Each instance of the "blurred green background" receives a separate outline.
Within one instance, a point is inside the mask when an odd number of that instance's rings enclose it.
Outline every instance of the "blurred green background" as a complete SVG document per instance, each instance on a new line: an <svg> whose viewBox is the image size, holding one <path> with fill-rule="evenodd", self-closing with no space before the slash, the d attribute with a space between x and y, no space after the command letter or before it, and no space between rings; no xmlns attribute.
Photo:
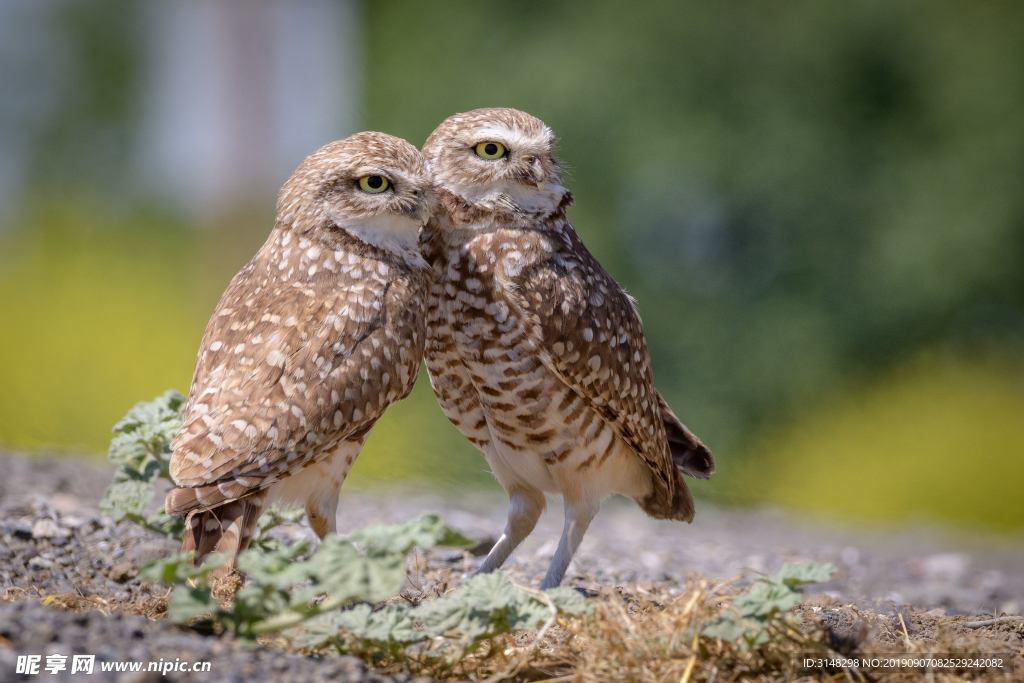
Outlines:
<svg viewBox="0 0 1024 683"><path fill-rule="evenodd" d="M646 2L300 2L171 1L157 12L140 0L0 2L0 234L0 445L16 449L103 453L111 426L131 405L173 387L186 392L201 333L221 291L271 230L275 189L316 146L362 129L383 130L419 145L443 118L485 105L519 107L543 119L559 135L567 185L577 197L569 216L588 246L640 305L659 387L681 417L715 451L720 472L696 493L727 503L771 503L822 512L890 520L921 518L1005 530L1024 529L1024 6L1014 2ZM375 430L353 473L352 486L402 480L442 486L461 483L495 487L484 462L443 418L423 374L411 399L393 407Z"/></svg>

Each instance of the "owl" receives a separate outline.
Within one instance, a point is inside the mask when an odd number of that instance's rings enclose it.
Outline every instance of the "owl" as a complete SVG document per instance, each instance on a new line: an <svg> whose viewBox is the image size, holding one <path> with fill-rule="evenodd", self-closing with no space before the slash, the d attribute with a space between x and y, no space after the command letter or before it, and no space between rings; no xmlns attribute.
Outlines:
<svg viewBox="0 0 1024 683"><path fill-rule="evenodd" d="M565 216L573 197L561 184L559 166L551 155L555 136L539 119L514 109L482 109L449 117L431 135L422 148L434 174L436 207L423 235L423 251L434 272L427 322L426 365L434 392L446 416L481 452L510 498L506 529L478 571L496 570L533 528L546 504L544 492L562 494L565 517L564 530L541 589L558 586L601 501L613 492L632 498L650 517L690 521L695 507L682 473L706 480L715 470L711 453L677 418L654 386L649 356L635 304L587 250Z"/></svg>
<svg viewBox="0 0 1024 683"><path fill-rule="evenodd" d="M214 550L235 556L249 545L258 517L269 503L303 504L311 527L320 538L335 530L339 490L375 422L390 404L408 395L418 374L425 340L426 293L431 271L419 252L418 238L429 214L430 173L418 149L403 140L380 133L366 132L326 145L306 158L279 192L276 224L260 251L231 281L213 314L201 344L180 432L172 442L171 474L178 487L168 492L166 512L187 517L182 552L194 551L197 561Z"/></svg>

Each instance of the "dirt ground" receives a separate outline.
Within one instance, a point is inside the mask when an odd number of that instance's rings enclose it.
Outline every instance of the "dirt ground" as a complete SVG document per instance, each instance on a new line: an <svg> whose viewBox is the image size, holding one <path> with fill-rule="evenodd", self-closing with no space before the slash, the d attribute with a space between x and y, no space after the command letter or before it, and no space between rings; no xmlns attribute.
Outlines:
<svg viewBox="0 0 1024 683"><path fill-rule="evenodd" d="M817 620L830 627L839 647L869 643L884 648L912 641L921 653L942 634L979 639L985 652L1024 653L1024 620L1007 619L984 627L964 626L968 622L1021 613L1024 602L1024 539L977 534L950 534L928 526L856 527L821 519L802 519L771 510L725 509L698 502L698 516L692 525L650 520L628 501L610 500L595 519L564 584L592 590L613 585L629 592L673 595L693 572L715 579L775 572L784 562L830 561L839 569L831 582L810 587L806 604L799 609L809 624ZM35 679L14 673L18 655L91 653L109 661L210 660L210 673L170 673L164 680L199 681L306 680L372 681L403 680L371 673L355 658L312 659L262 647L250 648L228 637L207 637L135 614L150 612L167 590L135 578L139 568L149 560L177 551L177 545L126 523L116 527L98 514L97 504L111 476L111 469L96 461L0 455L0 651L0 681ZM505 501L499 493L460 494L405 489L390 492L344 490L338 515L340 532L384 522L400 522L434 511L468 536L492 541L504 526ZM505 566L516 583L539 585L563 526L559 501L553 501L535 531ZM457 583L482 560L464 551L436 550L419 557L415 568L425 579L442 574ZM66 671L43 675L49 680L158 680L134 674L95 673L87 678ZM312 534L306 527L294 526L280 531L291 538Z"/></svg>

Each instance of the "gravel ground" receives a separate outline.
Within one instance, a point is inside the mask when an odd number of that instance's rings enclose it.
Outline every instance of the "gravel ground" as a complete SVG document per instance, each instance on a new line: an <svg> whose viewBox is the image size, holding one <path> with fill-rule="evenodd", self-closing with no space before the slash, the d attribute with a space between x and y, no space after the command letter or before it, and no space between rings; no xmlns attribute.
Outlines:
<svg viewBox="0 0 1024 683"><path fill-rule="evenodd" d="M18 654L49 654L96 654L98 661L211 661L211 673L170 673L165 679L188 681L297 680L386 681L352 658L312 659L244 645L226 636L211 638L138 616L106 614L126 607L148 613L166 592L157 586L136 580L137 571L146 561L178 550L175 544L125 523L117 527L99 516L96 506L112 470L97 462L0 455L0 592L0 680L31 680L37 677L13 674ZM699 503L697 520L691 525L650 520L629 501L610 500L593 523L564 584L582 587L655 585L670 592L693 571L717 579L776 571L783 562L832 561L839 570L832 582L813 587L818 612L849 603L884 614L904 612L911 623L926 624L951 614L1020 614L1024 601L1024 539L973 534L951 535L931 527L870 528L792 517L773 510L726 509ZM339 508L340 532L384 522L400 522L433 510L469 536L492 541L504 526L505 501L500 492L459 495L407 489L389 492L344 491ZM561 532L561 505L553 500L534 532L506 565L514 581L536 586L541 580ZM421 557L417 569L458 581L482 561L466 552L438 550ZM80 614L41 605L35 596L66 595L57 604L99 609ZM155 681L160 676L101 672L84 680ZM1002 625L998 640L1020 648L1024 627ZM68 669L56 675L43 674L49 680L74 680ZM298 526L280 532L295 537L312 533Z"/></svg>
<svg viewBox="0 0 1024 683"><path fill-rule="evenodd" d="M0 631L13 647L0 647L0 680L85 680L98 682L139 683L164 680L190 681L299 681L313 683L328 681L369 683L410 681L406 676L390 677L368 672L360 660L353 657L335 657L322 660L285 653L279 650L249 646L227 637L205 637L175 627L164 621L150 622L146 617L115 614L108 617L97 611L79 613L46 607L36 601L20 600L0 606ZM98 662L160 662L211 662L210 672L169 672L166 677L153 672L131 673L102 672ZM92 675L70 673L72 665L71 657L66 662L67 669L54 675L46 672L47 654L71 655L87 653L97 656ZM40 675L34 676L15 675L17 654L42 654Z"/></svg>

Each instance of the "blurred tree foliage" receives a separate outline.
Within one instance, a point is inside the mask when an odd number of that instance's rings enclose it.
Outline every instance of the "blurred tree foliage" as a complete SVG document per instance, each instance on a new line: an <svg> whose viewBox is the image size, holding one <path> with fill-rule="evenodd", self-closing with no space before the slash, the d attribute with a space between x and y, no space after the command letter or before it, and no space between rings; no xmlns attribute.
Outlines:
<svg viewBox="0 0 1024 683"><path fill-rule="evenodd" d="M639 301L660 387L695 430L726 455L734 453L758 427L805 407L849 377L897 363L918 347L998 336L1020 339L1024 309L1024 9L1019 3L755 2L472 2L422 3L408 0L368 5L367 124L421 143L437 123L452 113L485 106L514 106L538 115L560 136L567 184L578 200L569 216L591 250Z"/></svg>

